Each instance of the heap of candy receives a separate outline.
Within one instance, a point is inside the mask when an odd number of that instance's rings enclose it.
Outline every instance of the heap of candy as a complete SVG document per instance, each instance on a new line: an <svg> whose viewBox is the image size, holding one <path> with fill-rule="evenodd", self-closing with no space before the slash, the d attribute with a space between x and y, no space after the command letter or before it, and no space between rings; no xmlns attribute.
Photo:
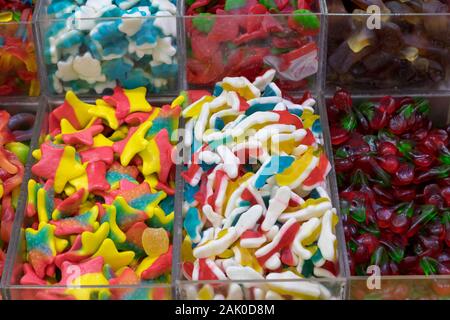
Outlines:
<svg viewBox="0 0 450 320"><path fill-rule="evenodd" d="M7 112L3 110L0 113L0 198L1 202L0 221L0 279L2 274L6 251L11 235L14 218L18 203L19 194L25 171L24 167L26 163L29 151L29 142L31 139L33 125L35 118L34 114L20 113L12 116Z"/></svg>
<svg viewBox="0 0 450 320"><path fill-rule="evenodd" d="M277 71L277 84L281 89L292 90L304 88L308 85L308 79L318 71L318 49L316 40L320 27L319 18L313 12L319 10L318 0L278 1L262 0L258 1L234 0L211 1L207 0L189 0L187 4L187 15L195 17L186 20L187 35L189 48L188 52L187 77L189 83L198 85L213 84L226 76L244 76L253 81L256 76L271 68Z"/></svg>
<svg viewBox="0 0 450 320"><path fill-rule="evenodd" d="M112 96L105 96L92 105L81 102L72 91L67 93L65 102L49 114L49 133L41 147L32 153L38 162L32 166L32 172L37 179L29 181L26 215L30 228L25 229L26 247L26 262L20 283L26 285L119 285L169 281L172 261L172 247L171 243L174 213L174 183L175 167L172 158L173 145L177 140L177 127L183 96L162 108L153 107L145 100L146 88L127 90L117 87ZM105 290L85 289L65 292L70 296L80 299L88 299L96 294L100 298L108 298L112 292ZM120 297L125 300L137 293L133 292ZM69 276L73 270L79 270L78 277ZM155 292L147 291L138 294L152 296ZM49 291L43 294L53 294Z"/></svg>
<svg viewBox="0 0 450 320"><path fill-rule="evenodd" d="M430 107L429 102L423 99L383 97L382 99L353 104L350 95L345 91L341 90L336 93L328 108L335 159L335 169L337 173L341 203L341 212L345 220L345 234L348 246L351 274L366 275L368 265L378 265L383 275L409 274L450 274L450 125L443 129L434 128L431 120L427 117Z"/></svg>
<svg viewBox="0 0 450 320"><path fill-rule="evenodd" d="M191 104L181 114L187 119L184 143L191 152L190 163L182 174L185 182L183 215L185 235L182 246L183 272L186 278L194 280L266 280L282 279L296 280L312 277L334 277L338 272L335 229L338 218L326 190L326 177L331 168L322 144L320 120L313 110L316 101L307 93L297 104L283 98L280 89L272 81L276 71L270 70L252 82L243 77L225 78L215 86L214 93L195 92L190 95ZM268 299L285 295L308 298L330 298L329 290L314 281L268 283L268 290L258 293Z"/></svg>
<svg viewBox="0 0 450 320"><path fill-rule="evenodd" d="M40 91L39 84L37 77L37 66L34 46L32 36L31 21L33 13L32 4L28 1L22 2L12 1L14 2L0 0L0 96L21 95L38 96Z"/></svg>
<svg viewBox="0 0 450 320"><path fill-rule="evenodd" d="M77 93L104 93L106 89L112 89L117 85L130 89L142 86L153 92L159 92L173 86L177 78L176 39L176 8L175 1L163 0L144 0L138 1L114 0L52 0L47 8L48 17L60 20L52 20L45 32L45 61L48 70L51 91L56 94L71 90Z"/></svg>
<svg viewBox="0 0 450 320"><path fill-rule="evenodd" d="M0 11L10 11L19 12L29 8L33 8L34 6L35 1L33 0L0 0Z"/></svg>
<svg viewBox="0 0 450 320"><path fill-rule="evenodd" d="M367 88L390 88L397 86L410 89L413 85L420 88L436 86L448 77L450 38L443 35L448 35L449 25L448 15L450 8L447 0L405 1L398 0L329 0L328 5L328 13L351 13L360 15L330 17L329 24L330 30L340 30L340 32L329 32L328 39L328 82L333 84ZM374 6L379 9L383 16L374 17L373 12L369 8ZM380 26L374 24L379 19Z"/></svg>

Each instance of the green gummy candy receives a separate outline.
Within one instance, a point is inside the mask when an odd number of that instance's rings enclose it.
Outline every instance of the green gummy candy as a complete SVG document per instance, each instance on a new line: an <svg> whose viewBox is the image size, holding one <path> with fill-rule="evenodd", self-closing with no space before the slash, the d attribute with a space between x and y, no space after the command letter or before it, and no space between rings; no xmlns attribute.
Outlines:
<svg viewBox="0 0 450 320"><path fill-rule="evenodd" d="M11 152L13 152L24 165L26 164L29 151L29 146L19 142L13 142L6 144L6 149Z"/></svg>
<svg viewBox="0 0 450 320"><path fill-rule="evenodd" d="M204 33L209 33L212 28L213 27L215 22L215 18L212 14L208 13L200 13L199 15L194 18L192 22L195 28L200 31Z"/></svg>
<svg viewBox="0 0 450 320"><path fill-rule="evenodd" d="M246 0L226 0L225 5L225 10L227 11L240 8L246 5Z"/></svg>
<svg viewBox="0 0 450 320"><path fill-rule="evenodd" d="M298 9L300 10L296 10L292 13L294 14L293 18L296 23L300 24L307 29L318 29L320 26L320 22L317 16L310 11L306 9Z"/></svg>
<svg viewBox="0 0 450 320"><path fill-rule="evenodd" d="M259 0L260 5L261 4L269 10L270 10L278 12L279 11L278 7L274 1L275 0Z"/></svg>

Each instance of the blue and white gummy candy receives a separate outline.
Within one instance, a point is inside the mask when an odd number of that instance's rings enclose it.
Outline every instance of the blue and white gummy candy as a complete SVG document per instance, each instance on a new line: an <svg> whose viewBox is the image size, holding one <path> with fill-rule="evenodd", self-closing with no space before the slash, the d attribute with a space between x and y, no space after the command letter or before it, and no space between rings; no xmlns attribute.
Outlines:
<svg viewBox="0 0 450 320"><path fill-rule="evenodd" d="M118 85L128 89L144 86L150 92L156 93L176 88L178 69L177 55L176 0L50 0L47 10L48 17L56 19L47 27L45 34L45 48L44 59L47 66L50 92L54 94L61 94L70 90L80 94L95 93L102 94Z"/></svg>

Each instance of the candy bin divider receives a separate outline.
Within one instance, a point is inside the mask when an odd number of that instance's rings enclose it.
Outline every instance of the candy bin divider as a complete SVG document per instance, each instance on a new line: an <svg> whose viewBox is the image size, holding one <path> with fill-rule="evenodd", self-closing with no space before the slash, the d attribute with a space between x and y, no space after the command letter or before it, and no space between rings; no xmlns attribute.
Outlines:
<svg viewBox="0 0 450 320"><path fill-rule="evenodd" d="M320 30L318 42L319 50L319 57L318 55L319 63L319 70L318 68L316 91L318 97L321 97L324 91L326 84L326 64L322 62L326 61L327 54L327 42L328 44L327 38L329 30L328 21L328 17L326 0L319 0L321 10L320 17Z"/></svg>
<svg viewBox="0 0 450 320"><path fill-rule="evenodd" d="M347 300L372 299L377 297L380 299L397 299L391 295L397 292L390 291L391 296L378 296L384 294L390 294L382 292L383 286L391 284L395 288L410 291L415 287L420 289L427 286L432 286L437 283L450 287L450 276L436 275L425 276L421 275L380 276L381 288L372 290L367 287L369 276L352 276L349 269L347 247L344 240L344 247L341 252L345 252L345 257L348 283L347 294ZM434 122L439 121L441 125L450 123L450 89L446 92L436 93L419 93L410 95L413 97L420 97L429 99L430 103L430 117ZM379 99L387 94L382 93L358 94L352 95L353 102L358 103L365 100L372 99ZM339 206L339 196L336 175L334 170L332 174L335 180L333 193L336 202L336 206ZM320 104L324 107L323 115L327 115L327 104L334 95L328 94L324 96L324 103ZM406 293L399 299L410 299L427 298L423 295L426 291L416 296ZM397 98L406 96L403 91L392 95ZM328 145L330 154L333 155L331 140ZM334 157L330 156L330 161L333 167ZM368 299L365 295L357 296L358 293L367 295L372 294ZM427 289L432 293L433 287ZM361 289L364 283L364 290ZM325 125L329 128L329 124Z"/></svg>
<svg viewBox="0 0 450 320"><path fill-rule="evenodd" d="M65 95L66 91L60 94L52 92L49 85L49 78L48 67L45 62L45 32L49 29L47 28L56 22L66 21L69 19L55 18L49 17L46 12L46 8L51 0L39 0L34 23L37 37L35 38L35 42L38 43L39 53L37 56L38 62L41 67L40 73L42 82L40 91L50 99L55 100L63 100ZM159 97L166 100L176 95L182 87L182 82L185 77L184 73L180 72L180 68L184 62L183 53L183 44L179 37L183 33L182 29L177 26L177 37L175 45L177 52L176 54L178 66L178 74L175 81L174 88L167 90L163 90L162 93L147 92L147 97L150 98ZM134 17L110 17L71 19L72 26L77 21L89 21L91 20L109 22L107 21L128 20L138 19L144 21L153 19L157 16L151 16L149 17L142 17L138 18ZM100 95L95 93L82 93L74 92L85 101L97 99ZM177 25L182 18L182 14L179 11L183 9L182 4L177 4L177 13L173 16L162 18L165 19L174 19ZM112 93L112 89L108 91Z"/></svg>
<svg viewBox="0 0 450 320"><path fill-rule="evenodd" d="M340 218L336 229L336 234L338 245L339 273L336 278L310 278L298 280L229 280L208 280L194 281L184 279L181 270L182 259L180 250L179 258L179 278L177 281L177 297L181 300L187 300L186 290L208 284L227 287L236 284L242 287L250 286L252 284L261 284L266 285L272 283L299 283L303 281L310 281L320 283L325 285L329 284L328 288L335 286L333 293L337 294L332 298L344 300L348 298L348 266L342 221ZM323 141L326 151L331 163L332 163L331 142L328 125L328 120L324 103L323 94L317 95L313 93L316 98L315 113L320 115L322 128L324 128L322 136ZM180 228L178 241L174 240L174 246L177 245L181 248L183 228L183 221L182 208L184 200L184 179L180 178L183 167L181 164L177 169L177 175L180 174L179 181L177 177L177 191L179 191L179 198L175 200L181 202L178 217L175 211L175 217L182 220L177 224ZM336 186L334 173L330 173L327 178L326 189L330 195L334 208L338 203L333 193ZM244 290L244 300L250 300L255 299ZM182 117L180 123L180 128L184 128L184 120ZM292 97L296 98L300 98L302 93L298 93ZM336 289L338 285L341 289Z"/></svg>
<svg viewBox="0 0 450 320"><path fill-rule="evenodd" d="M331 165L332 169L327 177L327 183L328 191L330 194L333 206L336 210L339 218L338 224L336 226L336 235L338 244L339 264L340 270L346 279L346 286L344 295L344 299L348 299L349 289L348 282L350 273L344 231L343 223L341 217L341 213L338 194L336 174L334 170L334 163L333 152L331 142L331 137L325 100L324 96L321 94L319 101L319 111L323 136L323 141L327 155Z"/></svg>
<svg viewBox="0 0 450 320"><path fill-rule="evenodd" d="M41 14L44 10L44 4L45 0L38 0L35 9L33 20L33 30L34 40L36 51L36 56L38 67L38 75L40 83L41 95L48 96L47 91L48 93L48 80L46 68L44 61L44 46L42 41L40 41L41 27Z"/></svg>
<svg viewBox="0 0 450 320"><path fill-rule="evenodd" d="M328 84L329 69L328 56L328 52L326 53L322 62L324 66L325 79L324 80L324 91L327 95L331 95L335 92L336 88L341 88L348 89L352 94L367 95L376 95L381 92L385 94L392 95L400 94L409 96L414 95L418 95L423 96L432 93L439 95L440 94L444 94L450 90L450 12L445 12L441 13L396 13L392 14L380 13L379 15L382 20L385 16L387 19L409 16L414 18L430 19L446 17L447 21L447 59L446 63L447 63L443 80L436 86L432 88L425 88L415 84L411 90L411 85L404 85L400 87L392 86L381 88L373 85L362 88L349 84L343 84L336 81L332 84ZM329 4L327 0L324 0L326 5L326 17L328 22L332 19L346 19L351 20L356 17L370 17L374 14L368 13L338 13L329 11ZM325 39L328 48L329 35L331 32L329 29L329 22L327 27L328 31L327 35ZM351 35L349 34L347 38Z"/></svg>
<svg viewBox="0 0 450 320"><path fill-rule="evenodd" d="M0 291L4 299L9 299L8 280L10 276L11 272L12 257L17 250L18 232L20 225L21 217L24 211L24 207L26 203L27 193L27 183L31 174L29 163L31 162L32 158L31 152L35 143L37 142L37 134L39 131L43 110L43 100L42 96L38 101L34 98L24 98L17 102L17 98L5 97L0 100L0 109L6 110L11 113L24 112L31 112L35 113L36 117L31 140L30 141L30 151L27 156L27 161L24 167L25 171L24 172L23 182L21 186L17 207L11 233L11 237L8 246L4 268L0 284Z"/></svg>
<svg viewBox="0 0 450 320"><path fill-rule="evenodd" d="M5 267L4 277L2 279L1 286L5 288L6 298L12 300L23 300L22 293L32 294L36 301L36 294L51 289L63 293L67 289L72 289L78 287L63 286L59 285L45 286L22 285L14 283L18 279L17 272L21 273L18 262L21 257L21 250L23 246L24 236L23 227L28 190L27 189L28 181L33 177L31 168L35 161L30 151L28 157L26 169L26 174L22 185L23 191L21 189L21 207L17 210L13 228L14 242L8 252ZM49 97L42 97L40 101L40 105L33 134L33 138L30 144L30 150L36 150L39 146L39 138L45 136L48 130L48 125L46 117L52 109L63 103L63 100ZM158 289L164 289L166 293L172 295L175 291L175 283L172 276L170 283L141 284L137 285L93 286L82 286L78 289L102 289L109 290L113 289L120 290L135 290L155 288ZM153 107L158 106L171 102L176 97L166 98L159 96L150 98ZM87 103L95 103L95 100L83 99ZM174 220L174 231L176 227L176 223ZM175 295L170 297L175 299ZM172 236L172 244L173 242L173 234Z"/></svg>
<svg viewBox="0 0 450 320"><path fill-rule="evenodd" d="M184 14L186 7L185 0L177 0L177 26L178 48L178 64L179 68L178 72L179 80L179 87L180 91L183 90L187 90L188 86L187 81L187 42L186 37L185 22L186 18Z"/></svg>

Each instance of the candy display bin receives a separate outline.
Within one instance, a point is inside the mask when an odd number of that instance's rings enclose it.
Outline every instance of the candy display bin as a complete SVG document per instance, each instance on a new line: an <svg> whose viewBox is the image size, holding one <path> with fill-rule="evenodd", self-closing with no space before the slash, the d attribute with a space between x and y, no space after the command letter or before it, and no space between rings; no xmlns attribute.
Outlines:
<svg viewBox="0 0 450 320"><path fill-rule="evenodd" d="M226 77L245 76L252 82L256 76L271 68L277 71L275 83L285 92L295 92L308 90L317 91L320 85L318 79L322 67L320 63L324 48L322 41L325 30L325 18L323 14L324 6L320 1L307 1L311 6L311 10L308 14L303 13L273 10L269 10L264 14L265 7L261 5L252 7L252 14L243 14L242 4L230 1L225 6L225 10L217 9L216 14L205 13L205 7L193 9L194 4L189 8L189 2L185 3L183 20L186 53L185 68L187 84L189 88L207 88ZM267 9L271 4L265 3Z"/></svg>
<svg viewBox="0 0 450 320"><path fill-rule="evenodd" d="M75 4L64 9L55 0L42 0L39 4L36 24L39 46L40 62L43 66L44 89L48 96L62 98L65 92L71 90L83 97L93 97L111 92L116 85L131 89L142 86L147 88L149 94L164 96L174 95L180 91L179 61L182 52L177 21L176 6L170 3L171 7L150 16L150 8L124 11L115 6L110 6L100 13L91 7L80 8Z"/></svg>
<svg viewBox="0 0 450 320"><path fill-rule="evenodd" d="M311 277L295 280L277 279L263 280L235 280L193 281L187 279L182 270L185 259L183 255L183 240L186 234L184 227L184 213L181 207L184 201L184 181L179 174L186 169L179 165L177 183L180 197L176 200L179 206L176 210L181 213L175 218L181 220L176 224L180 227L175 235L174 245L179 248L179 265L174 267L173 275L177 280L177 290L179 299L196 299L200 300L219 299L237 299L246 300L283 299L287 300L304 299L347 299L347 282L348 268L342 222L340 220L336 226L336 243L338 260L336 268L338 274L332 278L321 278ZM324 147L331 161L332 157L327 120L323 99L318 97L314 112L321 115L320 123L323 129ZM337 198L332 191L336 188L334 176L330 174L326 182L326 188L333 206L337 208ZM308 288L313 292L320 290L322 295L316 297L296 293L290 290L294 287L299 288ZM300 97L295 94L294 99Z"/></svg>
<svg viewBox="0 0 450 320"><path fill-rule="evenodd" d="M450 277L446 275L435 275L436 271L436 267L429 267L431 271L429 275L401 275L379 276L370 271L371 276L354 275L350 275L348 286L349 299L378 299L391 300L396 299L400 300L411 299L450 299ZM441 94L410 94L415 98L424 98L430 102L429 117L436 128L444 127L450 123L450 92L446 92ZM367 101L377 101L386 94L380 92L379 93L370 95L352 95L353 102L354 106ZM327 106L331 103L332 96L326 96ZM404 94L393 95L394 98L404 97ZM336 188L335 196L339 199L338 191ZM348 247L344 249L350 250Z"/></svg>
<svg viewBox="0 0 450 320"><path fill-rule="evenodd" d="M22 14L21 18L16 21L11 14L11 12L2 12L0 7L0 97L8 96L21 97L35 97L40 95L40 88L38 72L38 67L35 49L35 38L33 32L33 21L31 17L32 13L31 9L26 9Z"/></svg>
<svg viewBox="0 0 450 320"><path fill-rule="evenodd" d="M0 101L0 110L4 110L8 112L12 115L20 113L27 113L34 114L39 118L39 104L34 98L22 99L25 100L20 102L14 101L18 98L3 97ZM2 265L0 272L0 300L6 297L5 293L6 283L6 275L9 271L8 264L8 258L7 254L10 249L13 250L15 239L13 231L12 231L8 243L3 240L4 251L0 260L0 264ZM4 223L10 223L11 230L13 230L14 230L13 222L14 224L14 219L22 209L24 205L26 188L25 188L23 183L20 188L20 192L14 195L15 209L15 217L12 217L6 221L1 221ZM36 131L38 126L33 124L33 137L29 144L33 146ZM24 164L24 176L23 181L27 180L27 168ZM31 157L31 152L29 152L27 156L27 163Z"/></svg>
<svg viewBox="0 0 450 320"><path fill-rule="evenodd" d="M104 285L104 283L91 285L66 285L58 283L51 285L38 285L20 284L25 272L24 266L26 255L25 228L30 227L33 220L27 216L26 211L28 195L27 187L29 179L34 178L31 168L35 161L31 155L28 160L27 176L23 183L24 191L22 195L21 210L17 215L14 224L12 237L14 240L8 253L4 276L2 284L6 298L14 300L71 300L75 299L80 300L160 300L173 299L175 290L172 277L168 276L166 282L159 282L150 280L135 284ZM42 99L41 111L36 122L40 124L35 131L32 149L37 149L44 140L49 131L48 117L51 111L62 104L61 100ZM163 99L152 99L152 105L156 108L169 102ZM83 276L80 268L74 271L73 277ZM59 279L59 269L55 277ZM90 100L84 101L88 103L94 103ZM173 230L178 228L175 224ZM66 274L71 273L69 269Z"/></svg>
<svg viewBox="0 0 450 320"><path fill-rule="evenodd" d="M442 92L450 88L450 10L446 1L422 1L414 2L392 1L378 1L384 6L357 7L356 2L363 6L366 2L339 0L327 0L327 9L328 33L326 39L327 43L326 76L326 84L329 93L337 86L351 88L352 93L376 93L378 89L386 92L411 93Z"/></svg>

